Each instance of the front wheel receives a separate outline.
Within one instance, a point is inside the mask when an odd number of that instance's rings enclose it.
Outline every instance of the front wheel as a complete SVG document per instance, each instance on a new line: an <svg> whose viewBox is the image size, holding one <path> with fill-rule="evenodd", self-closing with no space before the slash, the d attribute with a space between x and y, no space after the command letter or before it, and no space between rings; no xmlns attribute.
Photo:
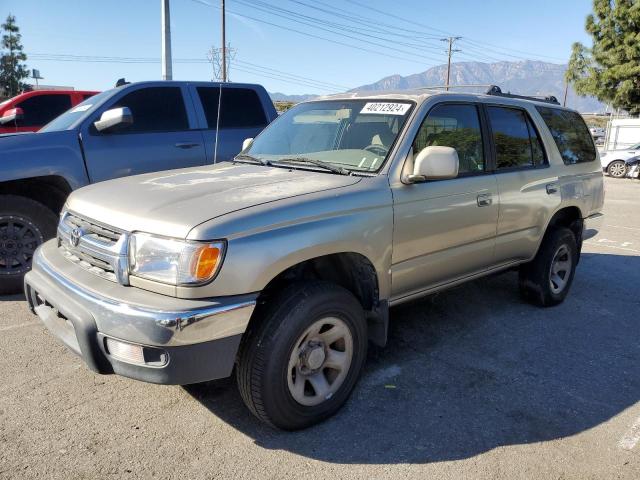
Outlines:
<svg viewBox="0 0 640 480"><path fill-rule="evenodd" d="M0 294L16 293L22 291L24 274L31 268L32 257L36 248L45 241L55 236L57 223L57 217L52 211L42 204L26 197L11 195L2 195L0 201Z"/></svg>
<svg viewBox="0 0 640 480"><path fill-rule="evenodd" d="M273 426L288 430L301 429L319 422L335 413L344 403L353 389L366 359L367 345L366 323L362 307L353 295L342 287L324 282L307 282L292 285L281 293L258 319L255 331L249 331L241 349L236 372L240 393L248 408L260 419Z"/></svg>
<svg viewBox="0 0 640 480"><path fill-rule="evenodd" d="M564 301L572 284L578 259L578 249L576 239L573 233L570 229L562 227L552 230L546 235L534 260L520 267L520 290L524 297L530 302L543 307L554 306Z"/></svg>
<svg viewBox="0 0 640 480"><path fill-rule="evenodd" d="M617 178L621 178L625 176L627 172L627 167L625 162L621 160L617 160L610 163L606 170L610 176Z"/></svg>

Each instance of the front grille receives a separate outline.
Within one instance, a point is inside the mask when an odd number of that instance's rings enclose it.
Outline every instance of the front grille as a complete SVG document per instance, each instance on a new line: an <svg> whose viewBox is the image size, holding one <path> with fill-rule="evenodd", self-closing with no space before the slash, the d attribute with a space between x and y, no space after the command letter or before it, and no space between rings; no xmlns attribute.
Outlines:
<svg viewBox="0 0 640 480"><path fill-rule="evenodd" d="M60 252L65 258L90 272L113 282L128 283L128 276L126 272L127 234L69 212L63 212L58 229L58 244Z"/></svg>
<svg viewBox="0 0 640 480"><path fill-rule="evenodd" d="M90 237L109 245L114 245L119 239L122 234L120 232L79 217L70 213L64 217L64 221L71 229L80 228L84 231L86 236Z"/></svg>

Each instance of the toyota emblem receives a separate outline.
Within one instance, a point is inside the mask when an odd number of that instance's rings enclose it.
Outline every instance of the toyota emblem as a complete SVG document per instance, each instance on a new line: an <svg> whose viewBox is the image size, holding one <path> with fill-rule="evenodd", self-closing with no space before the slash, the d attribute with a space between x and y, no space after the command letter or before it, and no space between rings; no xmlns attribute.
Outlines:
<svg viewBox="0 0 640 480"><path fill-rule="evenodd" d="M81 238L84 234L84 231L80 228L74 228L71 233L70 238L70 243L73 247L77 247L79 243Z"/></svg>

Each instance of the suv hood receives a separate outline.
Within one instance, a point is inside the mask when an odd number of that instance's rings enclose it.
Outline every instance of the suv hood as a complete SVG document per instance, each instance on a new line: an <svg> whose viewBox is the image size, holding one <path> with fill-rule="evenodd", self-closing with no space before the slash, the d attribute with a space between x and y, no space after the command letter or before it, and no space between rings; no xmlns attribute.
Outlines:
<svg viewBox="0 0 640 480"><path fill-rule="evenodd" d="M360 181L361 177L338 175L329 173L253 165L224 163L219 165L159 172L117 179L84 187L72 193L67 202L69 210L100 223L127 231L141 231L184 239L192 228L204 222L238 210L283 199L352 185Z"/></svg>

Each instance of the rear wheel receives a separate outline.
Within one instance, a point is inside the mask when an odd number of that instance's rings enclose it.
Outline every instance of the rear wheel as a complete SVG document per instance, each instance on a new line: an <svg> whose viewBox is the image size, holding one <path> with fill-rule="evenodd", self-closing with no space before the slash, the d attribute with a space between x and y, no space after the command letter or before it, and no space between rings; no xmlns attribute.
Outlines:
<svg viewBox="0 0 640 480"><path fill-rule="evenodd" d="M562 227L553 230L546 235L534 260L520 267L520 289L523 295L529 302L545 307L556 305L562 302L567 295L573 280L578 259L578 249L575 236L570 229Z"/></svg>
<svg viewBox="0 0 640 480"><path fill-rule="evenodd" d="M237 374L238 385L244 402L258 418L275 427L292 430L308 427L334 414L347 399L354 387L366 358L367 344L366 323L361 305L351 293L341 287L326 282L309 282L293 285L283 291L257 320L257 329L248 332L239 355Z"/></svg>
<svg viewBox="0 0 640 480"><path fill-rule="evenodd" d="M621 178L625 176L627 172L627 167L625 162L621 160L618 160L611 162L607 168L607 171L610 176L617 178Z"/></svg>
<svg viewBox="0 0 640 480"><path fill-rule="evenodd" d="M36 248L46 240L55 236L57 221L56 215L44 205L29 198L11 195L0 196L0 294L16 293L22 291L24 274L31 268L32 257Z"/></svg>

